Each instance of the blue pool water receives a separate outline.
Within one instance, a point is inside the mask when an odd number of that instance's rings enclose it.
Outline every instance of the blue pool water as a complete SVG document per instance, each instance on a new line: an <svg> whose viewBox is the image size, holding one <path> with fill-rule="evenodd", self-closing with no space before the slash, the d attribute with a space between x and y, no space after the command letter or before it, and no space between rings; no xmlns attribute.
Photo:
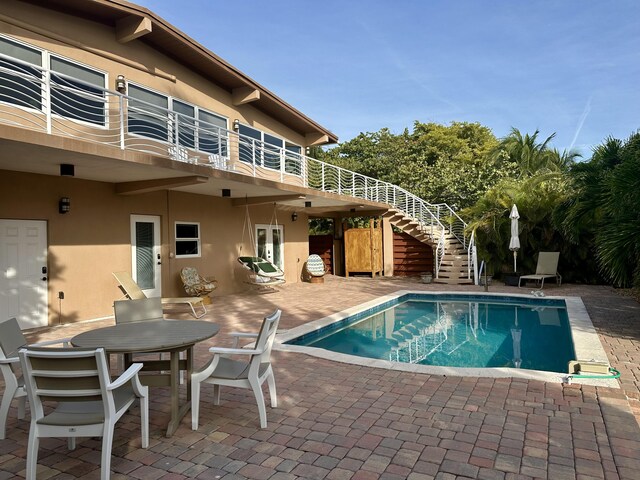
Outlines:
<svg viewBox="0 0 640 480"><path fill-rule="evenodd" d="M311 346L337 352L371 358L427 365L462 367L508 367L566 373L568 362L575 358L566 306L563 300L502 297L414 294L408 294L287 342L291 344Z"/></svg>

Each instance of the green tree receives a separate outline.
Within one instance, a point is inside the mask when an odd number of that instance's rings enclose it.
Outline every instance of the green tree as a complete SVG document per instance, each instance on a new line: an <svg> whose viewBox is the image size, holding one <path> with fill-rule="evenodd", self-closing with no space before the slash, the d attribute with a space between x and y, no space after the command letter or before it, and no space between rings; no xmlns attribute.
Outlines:
<svg viewBox="0 0 640 480"><path fill-rule="evenodd" d="M554 215L566 238L577 246L589 246L589 257L596 260L600 273L615 285L623 287L632 286L640 287L640 194L640 132L636 132L624 141L609 137L602 144L595 148L591 159L587 162L575 165L571 170L573 194L567 201L560 205Z"/></svg>
<svg viewBox="0 0 640 480"><path fill-rule="evenodd" d="M555 134L548 137L542 142L538 141L539 130L532 135L522 133L513 127L510 134L503 138L490 154L491 159L505 176L485 192L476 204L461 213L471 219L468 229L475 232L480 258L485 258L497 273L512 270L512 254L508 248L510 236L510 222L509 214L513 204L517 205L520 214L519 233L521 246L519 254L519 270L533 270L535 266L537 252L544 250L560 250L565 263L570 254L551 216L558 206L565 202L570 192L567 171L579 155L575 151L561 152L548 146Z"/></svg>
<svg viewBox="0 0 640 480"><path fill-rule="evenodd" d="M489 158L489 154L497 145L497 140L488 128L477 123L455 122L449 125L415 122L411 132L407 129L397 135L392 133L386 128L374 133L362 133L355 138L319 155L321 160L400 186L431 203L448 203L456 209L472 205L488 187L504 175Z"/></svg>

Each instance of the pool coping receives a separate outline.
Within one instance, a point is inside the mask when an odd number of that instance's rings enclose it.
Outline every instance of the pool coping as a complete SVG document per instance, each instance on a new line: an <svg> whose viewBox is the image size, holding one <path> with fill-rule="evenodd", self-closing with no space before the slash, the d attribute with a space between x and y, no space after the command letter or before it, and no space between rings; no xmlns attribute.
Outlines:
<svg viewBox="0 0 640 480"><path fill-rule="evenodd" d="M403 296L413 294L435 296L455 296L468 297L470 293L449 291L431 292L408 290L402 290L386 295L277 334L274 344L274 350L301 353L333 361L369 367L408 372L450 376L498 378L517 378L550 382L567 382L569 374L503 367L484 368L450 367L413 364L355 356L309 346L293 345L284 343L303 335L310 333L368 309ZM608 362L608 358L583 302L580 297L562 296L543 296L548 300L561 300L565 302L569 319L571 334L577 359ZM614 379L595 379L573 378L572 383L613 388L620 388L619 382ZM478 296L525 298L537 298L536 295L520 293L493 293L485 292L472 294Z"/></svg>

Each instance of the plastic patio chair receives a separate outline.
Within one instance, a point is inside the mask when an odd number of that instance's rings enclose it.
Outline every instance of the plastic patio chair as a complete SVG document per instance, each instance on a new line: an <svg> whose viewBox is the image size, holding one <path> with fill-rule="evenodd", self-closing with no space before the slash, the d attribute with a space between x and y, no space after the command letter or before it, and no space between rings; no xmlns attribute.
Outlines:
<svg viewBox="0 0 640 480"><path fill-rule="evenodd" d="M115 424L133 404L137 397L140 401L142 447L147 448L149 443L148 402L148 388L140 383L138 373L142 367L141 363L133 364L116 380L111 381L103 348L85 349L26 348L18 351L24 375L25 385L32 410L27 452L26 480L36 480L37 458L40 438L59 437L68 438L70 448L75 449L75 437L102 437L101 460L101 480L110 479L111 454ZM57 404L52 412L48 407L46 415L43 402Z"/></svg>
<svg viewBox="0 0 640 480"><path fill-rule="evenodd" d="M184 267L181 271L180 275L186 292L187 294L200 297L209 295L214 290L217 288L217 280L207 277L201 276L194 267Z"/></svg>
<svg viewBox="0 0 640 480"><path fill-rule="evenodd" d="M558 286L560 286L562 278L560 274L557 271L560 252L539 252L537 262L536 273L519 277L518 287L521 287L521 282L524 280L529 280L540 281L540 289L542 289L544 285L544 280L547 278L555 278Z"/></svg>
<svg viewBox="0 0 640 480"><path fill-rule="evenodd" d="M27 341L23 334L17 321L14 317L10 319L0 323L0 368L4 380L5 388L2 398L2 402L0 406L0 440L5 439L6 433L6 423L8 416L11 403L14 398L18 398L18 419L23 419L25 416L25 408L27 395L22 376L18 367L19 362L18 351L27 345ZM59 344L68 345L69 339L63 339L37 343L31 346L42 346Z"/></svg>
<svg viewBox="0 0 640 480"><path fill-rule="evenodd" d="M214 354L210 362L201 370L192 374L191 383L191 390L192 430L198 430L201 383L206 383L214 385L214 405L220 405L220 386L228 386L251 389L255 396L259 412L261 428L267 428L267 416L264 396L262 390L262 384L266 381L269 387L271 406L277 408L276 384L270 360L271 351L281 315L281 310L277 310L264 319L259 333L230 333L234 338L233 348L212 347L208 350ZM249 338L256 339L253 348L238 348L238 341L242 338ZM249 356L248 361L239 361L227 357L240 355Z"/></svg>
<svg viewBox="0 0 640 480"><path fill-rule="evenodd" d="M134 300L147 298L142 290L128 272L121 271L112 273L118 282L119 286L127 298ZM165 297L161 298L162 305L179 304L186 304L190 307L195 318L199 318L206 314L206 308L202 298L198 296L193 297ZM202 311L199 315L196 311L195 307L201 308Z"/></svg>

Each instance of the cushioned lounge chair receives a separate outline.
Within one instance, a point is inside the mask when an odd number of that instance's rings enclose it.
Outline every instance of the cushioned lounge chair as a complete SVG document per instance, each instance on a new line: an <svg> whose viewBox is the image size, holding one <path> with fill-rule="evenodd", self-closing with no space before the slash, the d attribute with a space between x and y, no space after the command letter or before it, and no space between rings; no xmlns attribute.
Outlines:
<svg viewBox="0 0 640 480"><path fill-rule="evenodd" d="M22 375L17 367L19 363L18 350L28 345L27 341L23 334L17 321L14 317L10 319L0 323L0 368L4 381L5 387L0 408L0 440L5 439L6 431L6 423L11 403L14 398L18 399L18 418L22 420L25 416L25 407L27 395ZM68 345L69 339L63 339L37 343L32 346L43 346L59 344Z"/></svg>
<svg viewBox="0 0 640 480"><path fill-rule="evenodd" d="M238 258L238 262L247 270L250 272L248 282L249 283L260 286L275 286L285 283L284 273L278 266L267 260L260 257L253 257L243 256Z"/></svg>
<svg viewBox="0 0 640 480"><path fill-rule="evenodd" d="M269 387L271 406L277 407L276 385L270 360L271 351L281 314L280 309L264 318L259 333L230 333L234 338L233 348L212 347L208 350L215 355L202 370L192 374L191 381L191 390L192 430L198 430L201 382L214 385L214 405L220 405L220 387L224 386L251 389L255 396L259 412L261 428L267 428L267 417L264 396L262 390L262 384L266 381ZM241 338L256 339L253 348L238 348L238 343ZM247 361L233 360L230 356L250 356Z"/></svg>
<svg viewBox="0 0 640 480"><path fill-rule="evenodd" d="M180 275L183 282L184 287L187 294L201 297L209 295L212 292L217 288L217 280L207 277L201 276L194 267L184 267L181 271Z"/></svg>
<svg viewBox="0 0 640 480"><path fill-rule="evenodd" d="M104 349L79 349L29 348L19 350L19 355L31 408L31 422L28 441L26 475L27 480L36 480L37 457L40 438L68 437L70 449L75 449L75 437L102 437L101 458L101 480L110 479L111 454L115 424L129 409L138 397L140 401L142 447L147 449L149 432L148 413L148 388L140 383L138 373L142 367L142 363L132 364L117 380L111 381ZM42 402L55 403L55 409L45 408Z"/></svg>
<svg viewBox="0 0 640 480"><path fill-rule="evenodd" d="M128 272L112 272L118 282L121 289L127 298L134 300L144 299L147 298L146 296ZM199 318L206 314L206 308L202 298L198 296L190 297L161 298L162 305L166 305L187 304L191 309L194 317ZM198 314L196 311L196 307L202 311Z"/></svg>
<svg viewBox="0 0 640 480"><path fill-rule="evenodd" d="M561 285L562 276L557 272L559 257L559 252L539 252L536 270L535 274L521 276L519 277L518 286L521 287L522 280L532 280L540 283L540 289L542 289L544 285L544 280L547 278L555 278L558 286Z"/></svg>

